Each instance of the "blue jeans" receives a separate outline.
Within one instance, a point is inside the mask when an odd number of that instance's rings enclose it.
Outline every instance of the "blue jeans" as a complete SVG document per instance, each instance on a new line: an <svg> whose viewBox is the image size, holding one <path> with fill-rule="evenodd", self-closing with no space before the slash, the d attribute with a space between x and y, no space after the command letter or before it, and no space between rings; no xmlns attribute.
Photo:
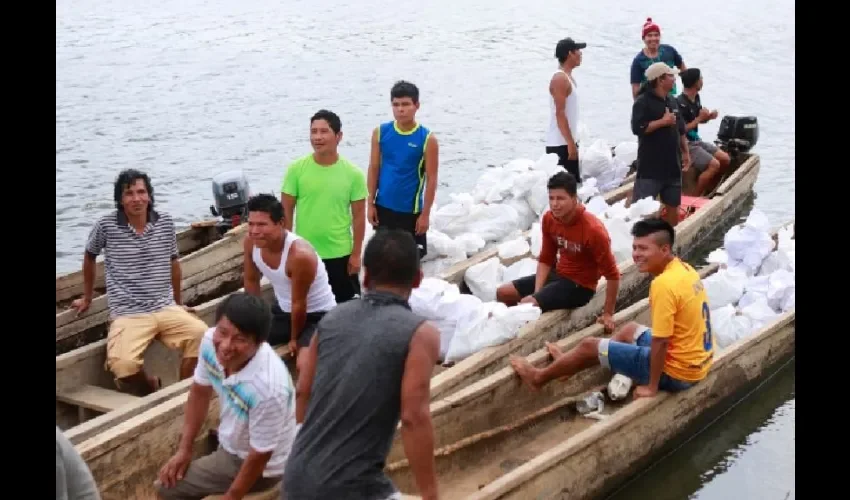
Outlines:
<svg viewBox="0 0 850 500"><path fill-rule="evenodd" d="M606 339L601 340L599 346L599 355L600 363L615 373L630 377L637 385L645 385L649 383L650 377L651 329L644 327L643 333L639 335L634 344L625 343ZM659 384L659 390L670 392L678 392L692 387L695 383L676 379L662 372Z"/></svg>

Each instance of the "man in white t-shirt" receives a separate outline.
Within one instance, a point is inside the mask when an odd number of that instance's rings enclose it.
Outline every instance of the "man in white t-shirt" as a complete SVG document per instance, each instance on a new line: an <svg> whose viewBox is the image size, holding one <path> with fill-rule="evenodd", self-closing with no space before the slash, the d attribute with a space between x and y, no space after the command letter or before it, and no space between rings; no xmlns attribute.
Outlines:
<svg viewBox="0 0 850 500"><path fill-rule="evenodd" d="M249 493L270 489L281 480L296 432L294 413L294 386L285 365L267 342L271 321L270 308L259 298L239 291L227 297L217 308L216 325L205 333L201 343L199 359L187 402L179 450L160 471L158 486L160 498L168 500L198 499L211 495L224 495L224 499L238 499ZM220 408L220 422L218 430L219 448L211 454L192 461L192 446L207 415L213 390L218 397Z"/></svg>

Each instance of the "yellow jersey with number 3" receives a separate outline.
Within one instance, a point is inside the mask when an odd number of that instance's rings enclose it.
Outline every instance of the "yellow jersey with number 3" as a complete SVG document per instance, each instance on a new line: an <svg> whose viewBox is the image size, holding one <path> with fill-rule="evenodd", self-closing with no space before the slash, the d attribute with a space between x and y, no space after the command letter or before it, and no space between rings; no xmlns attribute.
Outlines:
<svg viewBox="0 0 850 500"><path fill-rule="evenodd" d="M662 273L652 280L650 287L651 328L653 337L669 339L663 371L669 376L682 381L695 382L704 378L711 366L714 352L714 339L711 326L710 307L705 289L698 273L689 265L676 258L667 265Z"/></svg>

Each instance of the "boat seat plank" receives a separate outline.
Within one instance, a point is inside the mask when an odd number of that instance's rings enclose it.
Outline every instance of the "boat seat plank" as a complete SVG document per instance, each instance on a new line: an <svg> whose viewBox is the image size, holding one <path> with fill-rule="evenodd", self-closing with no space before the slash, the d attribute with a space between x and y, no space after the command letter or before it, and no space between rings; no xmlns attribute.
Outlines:
<svg viewBox="0 0 850 500"><path fill-rule="evenodd" d="M140 400L140 397L133 395L92 385L83 385L72 389L56 393L56 399L63 402L105 413L116 409L128 404L134 403Z"/></svg>

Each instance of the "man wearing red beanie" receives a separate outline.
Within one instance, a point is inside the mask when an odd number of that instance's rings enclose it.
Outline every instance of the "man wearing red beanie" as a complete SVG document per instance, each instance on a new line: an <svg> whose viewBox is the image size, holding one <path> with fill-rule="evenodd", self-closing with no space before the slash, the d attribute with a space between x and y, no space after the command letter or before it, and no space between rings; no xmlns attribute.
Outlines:
<svg viewBox="0 0 850 500"><path fill-rule="evenodd" d="M642 29L642 36L645 46L634 58L631 67L631 83L633 98L636 98L641 85L646 81L644 74L647 68L654 63L663 62L671 68L675 67L682 71L687 69L682 57L674 47L660 43L660 27L648 17ZM670 95L675 96L677 92L677 87L674 82Z"/></svg>

